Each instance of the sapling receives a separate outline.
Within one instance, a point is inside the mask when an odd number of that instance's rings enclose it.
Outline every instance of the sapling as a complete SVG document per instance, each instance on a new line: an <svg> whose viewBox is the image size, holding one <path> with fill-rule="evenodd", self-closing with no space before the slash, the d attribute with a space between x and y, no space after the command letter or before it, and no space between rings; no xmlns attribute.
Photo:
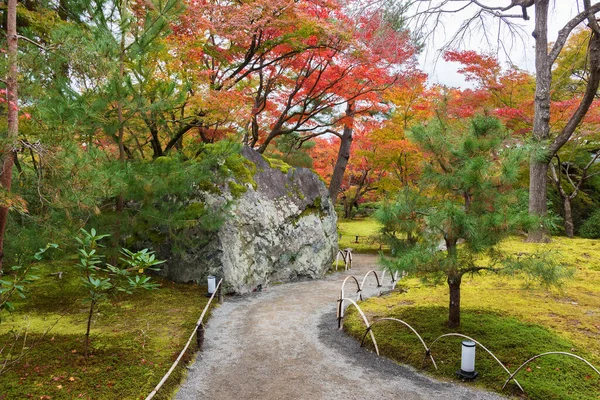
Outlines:
<svg viewBox="0 0 600 400"><path fill-rule="evenodd" d="M131 295L137 289L155 290L159 285L151 282L151 278L144 273L149 270L158 270L158 266L165 261L157 260L153 252L146 249L136 252L123 248L120 252L123 257L119 257L120 265L112 265L104 261L104 256L98 251L105 246L98 242L111 235L105 234L98 234L94 228L89 231L82 228L79 236L75 238L79 244L78 254L79 258L78 268L82 275L81 280L89 295L83 301L89 304L85 342L85 357L88 357L89 353L91 322L96 306L110 295L120 291Z"/></svg>
<svg viewBox="0 0 600 400"><path fill-rule="evenodd" d="M26 296L27 286L40 278L34 273L36 266L31 262L26 265L15 265L0 271L0 313L5 310L10 312L14 310L12 299L15 295L25 299ZM41 261L45 253L50 249L55 249L59 246L53 243L49 243L45 247L38 250L32 257L34 262ZM1 323L1 314L0 321Z"/></svg>

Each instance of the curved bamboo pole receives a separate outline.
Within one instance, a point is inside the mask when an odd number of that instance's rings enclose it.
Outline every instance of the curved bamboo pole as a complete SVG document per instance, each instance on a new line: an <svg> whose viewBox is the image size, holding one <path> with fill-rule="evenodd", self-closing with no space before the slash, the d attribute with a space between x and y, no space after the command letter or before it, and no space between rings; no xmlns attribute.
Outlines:
<svg viewBox="0 0 600 400"><path fill-rule="evenodd" d="M344 300L350 301L356 308L361 316L367 328L371 327L366 316L364 313L355 301L351 299L347 298L343 299ZM373 332L369 328L369 330L374 347L377 355L380 355L377 343Z"/></svg>
<svg viewBox="0 0 600 400"><path fill-rule="evenodd" d="M386 317L387 318L382 318L374 321L367 329L363 338L361 342L361 348L364 344L364 340L366 337L367 331L372 329L372 326L381 321L385 321L386 320L399 322L407 327L416 335L423 345L426 351L426 355L429 356L436 370L438 369L437 365L429 349L424 341L417 331L410 325L404 321L396 318Z"/></svg>
<svg viewBox="0 0 600 400"><path fill-rule="evenodd" d="M350 249L343 249L345 250L338 249L338 251L336 255L336 272L338 268L338 262L341 255L345 265L345 270L351 269L352 265L352 253Z"/></svg>
<svg viewBox="0 0 600 400"><path fill-rule="evenodd" d="M584 362L589 366L600 376L600 371L593 366L590 362L583 358L574 354L566 352L546 352L533 357L528 360L517 369L514 373L510 374L510 376L504 384L502 388L503 390L509 382L514 379L516 383L517 382L514 378L521 369L532 361L538 358L549 355L564 355L572 357Z"/></svg>
<svg viewBox="0 0 600 400"><path fill-rule="evenodd" d="M344 290L346 282L351 278L354 279L357 286L357 294L358 292L357 301L362 300L362 296L359 281L353 276L348 276L343 281L341 289L340 296L338 300L338 310L337 314L338 324L338 329L341 329L341 320L344 315L344 302L345 294Z"/></svg>
<svg viewBox="0 0 600 400"><path fill-rule="evenodd" d="M444 337L448 337L452 336L464 338L472 341L478 345L494 358L495 361L506 371L509 376L514 376L510 372L498 358L488 349L478 341L468 336L462 334L454 333L450 333L442 335L437 338L431 343L430 348L440 339ZM525 394L524 390L517 380L515 378L515 382L521 391ZM503 390L506 385L506 383L502 388Z"/></svg>
<svg viewBox="0 0 600 400"><path fill-rule="evenodd" d="M377 288L381 288L382 286L380 282L379 278L375 270L369 270L365 275L360 285L360 289L361 293L362 296L362 291L367 278L370 274L373 274L375 277L377 284Z"/></svg>

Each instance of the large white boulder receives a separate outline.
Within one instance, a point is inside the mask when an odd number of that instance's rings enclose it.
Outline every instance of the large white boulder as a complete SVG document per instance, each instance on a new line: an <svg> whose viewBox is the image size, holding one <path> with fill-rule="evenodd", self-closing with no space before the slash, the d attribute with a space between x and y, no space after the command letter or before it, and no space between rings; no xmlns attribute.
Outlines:
<svg viewBox="0 0 600 400"><path fill-rule="evenodd" d="M241 153L256 166L255 186L248 184L246 192L236 199L228 191L218 195L205 195L205 202L214 210L229 204L228 216L218 232L209 234L199 229L187 229L184 249L169 253L166 266L163 272L173 280L183 282L193 281L204 282L209 274L224 277L225 289L230 292L244 293L265 287L274 282L285 282L305 278L321 278L331 265L337 252L336 215L326 187L316 174L305 168L274 168L258 153L245 147Z"/></svg>

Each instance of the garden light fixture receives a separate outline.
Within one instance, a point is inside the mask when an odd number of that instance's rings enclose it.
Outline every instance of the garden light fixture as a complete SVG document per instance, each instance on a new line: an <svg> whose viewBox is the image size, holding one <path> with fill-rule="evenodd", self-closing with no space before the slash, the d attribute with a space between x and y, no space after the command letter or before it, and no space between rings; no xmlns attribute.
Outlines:
<svg viewBox="0 0 600 400"><path fill-rule="evenodd" d="M457 373L458 376L464 379L468 380L472 380L476 378L478 374L475 370L475 350L476 344L472 341L466 340L462 342L461 368Z"/></svg>
<svg viewBox="0 0 600 400"><path fill-rule="evenodd" d="M208 283L208 296L210 296L215 292L216 288L216 278L215 276L209 275L207 279Z"/></svg>

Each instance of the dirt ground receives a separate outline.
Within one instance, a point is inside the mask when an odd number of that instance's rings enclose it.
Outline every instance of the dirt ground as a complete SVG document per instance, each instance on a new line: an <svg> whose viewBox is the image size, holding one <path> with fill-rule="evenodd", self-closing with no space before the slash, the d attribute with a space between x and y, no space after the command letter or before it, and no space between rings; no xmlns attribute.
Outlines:
<svg viewBox="0 0 600 400"><path fill-rule="evenodd" d="M354 275L361 279L368 270L377 268L375 255L354 255L353 270L335 273L321 280L270 286L260 293L242 297L230 298L214 312L207 327L204 348L190 369L188 378L176 396L177 400L202 399L393 399L464 399L475 400L502 399L498 395L450 383L442 383L419 373L409 367L398 365L367 350L360 348L358 343L337 329L336 304L342 282L347 275ZM355 297L355 290L348 285L347 293ZM374 285L370 279L366 286Z"/></svg>

